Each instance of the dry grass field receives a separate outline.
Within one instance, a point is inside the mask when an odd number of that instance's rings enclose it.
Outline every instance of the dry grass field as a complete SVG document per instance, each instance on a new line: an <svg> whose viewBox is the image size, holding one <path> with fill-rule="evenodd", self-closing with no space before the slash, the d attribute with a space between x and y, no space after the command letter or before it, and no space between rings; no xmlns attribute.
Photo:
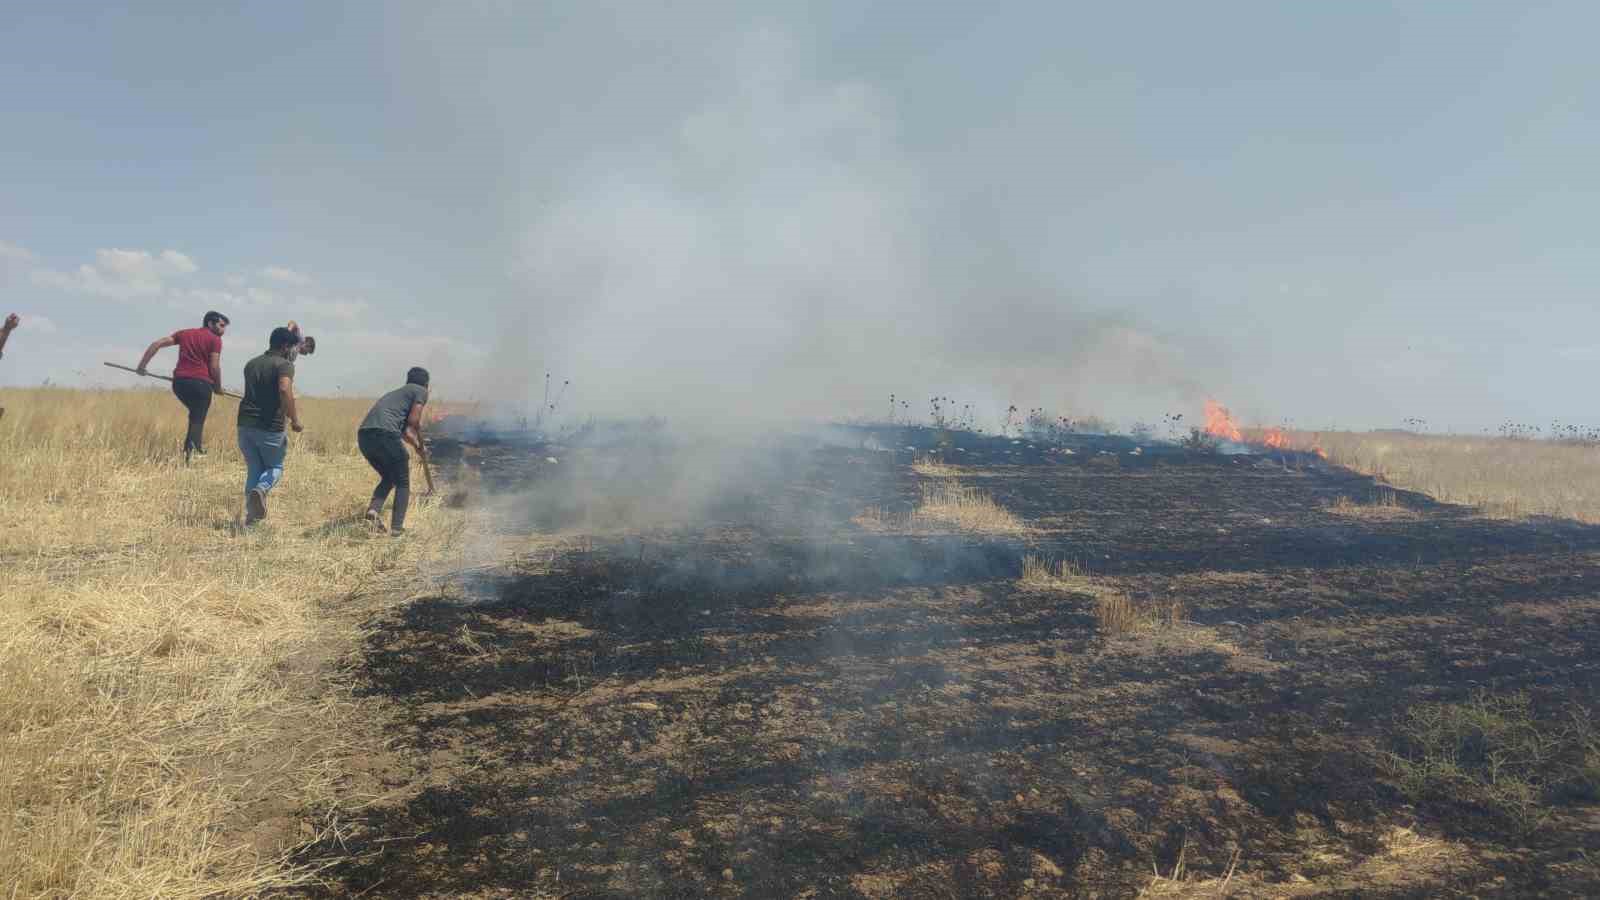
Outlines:
<svg viewBox="0 0 1600 900"><path fill-rule="evenodd" d="M1104 894L1285 896L1387 885L1397 896L1503 878L1535 890L1600 884L1600 836L1588 825L1600 790L1600 740L1579 713L1593 705L1586 650L1600 611L1584 577L1600 554L1592 528L1517 519L1532 512L1600 522L1600 474L1587 448L1534 442L1373 434L1298 436L1365 477L1213 455L1044 457L1006 441L961 462L838 449L784 457L758 491L733 490L692 523L588 533L604 492L674 483L647 466L625 483L588 477L632 470L574 452L537 469L550 521L534 529L548 552L512 560L470 513L420 501L407 540L373 536L358 520L374 478L352 445L365 399L309 400L267 522L246 534L235 529L242 479L228 400L213 409L207 458L181 465L182 410L167 392L38 389L1 391L0 450L0 883L12 897L233 897L292 890L432 896L679 896L1071 896L1086 886ZM492 603L464 603L420 572L463 571L456 556L466 546L495 558L472 569ZM1482 509L1441 507L1407 488ZM373 723L396 725L382 746Z"/></svg>
<svg viewBox="0 0 1600 900"><path fill-rule="evenodd" d="M1289 435L1293 448L1320 447L1330 462L1377 478L1394 487L1425 493L1440 501L1477 507L1489 514L1511 518L1534 515L1562 517L1590 523L1600 522L1600 448L1574 442L1454 435L1428 435L1392 432L1294 432Z"/></svg>
<svg viewBox="0 0 1600 900"><path fill-rule="evenodd" d="M0 450L0 884L6 897L240 897L305 881L314 873L288 863L287 851L333 826L341 805L359 801L340 760L362 748L344 725L358 707L347 693L325 679L326 662L347 652L359 637L353 608L448 543L461 515L429 500L413 504L413 535L399 541L370 535L357 519L375 479L353 447L355 425L369 401L304 399L305 433L291 436L285 479L273 493L268 521L244 535L235 531L244 470L233 440L234 401L218 399L207 426L208 456L185 469L178 452L184 420L181 406L165 391L92 392L48 388L1 391Z"/></svg>

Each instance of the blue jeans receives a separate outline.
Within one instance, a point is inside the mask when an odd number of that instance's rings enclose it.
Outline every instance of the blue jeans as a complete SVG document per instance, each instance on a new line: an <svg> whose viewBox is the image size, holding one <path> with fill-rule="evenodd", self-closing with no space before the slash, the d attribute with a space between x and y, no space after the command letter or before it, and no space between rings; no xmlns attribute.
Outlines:
<svg viewBox="0 0 1600 900"><path fill-rule="evenodd" d="M244 489L246 493L253 489L258 489L265 495L282 478L286 447L286 433L282 431L269 431L251 427L239 426L238 430L238 443L247 465L247 476Z"/></svg>

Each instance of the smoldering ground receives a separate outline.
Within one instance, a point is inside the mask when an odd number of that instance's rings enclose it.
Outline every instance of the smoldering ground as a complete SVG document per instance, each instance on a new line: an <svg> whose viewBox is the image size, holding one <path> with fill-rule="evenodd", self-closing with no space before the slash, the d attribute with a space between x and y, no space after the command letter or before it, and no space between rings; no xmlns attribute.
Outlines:
<svg viewBox="0 0 1600 900"><path fill-rule="evenodd" d="M1009 576L1019 569L1020 542L950 534L866 535L847 524L866 501L892 508L916 503L900 454L851 447L843 432L751 433L742 441L620 423L564 445L548 443L458 457L485 468L479 482L508 489L485 499L500 527L575 537L541 564L476 580L471 598L424 600L401 612L401 633L384 629L367 652L373 689L405 701L408 733L444 772L462 763L492 775L499 788L457 776L424 790L410 810L384 810L384 832L425 808L452 819L461 814L483 825L430 823L425 839L486 851L486 865L457 865L396 885L390 873L411 867L386 849L372 869L365 862L348 872L349 885L382 884L385 891L466 892L512 877L531 885L574 880L621 895L698 895L733 865L771 890L816 876L786 867L784 851L744 829L699 862L710 881L698 886L664 877L658 854L603 832L612 823L675 843L668 833L711 835L724 827L682 807L702 788L731 777L756 805L800 791L815 778L846 792L860 753L874 754L910 738L906 721L861 721L851 726L859 749L803 753L790 726L866 704L871 709L914 683L952 688L963 676L940 665L862 663L911 656L970 640L961 616L919 608L915 592L940 592ZM605 889L555 856L547 872L509 872L564 840L574 825L604 842ZM952 758L938 768L944 788L988 795L999 789L992 771ZM499 778L556 762L535 798ZM459 715L493 730L461 745L449 736ZM436 652L463 653L446 678L418 669ZM782 710L794 710L781 738L748 730ZM863 798L839 797L841 823L872 814ZM579 712L606 733L571 734L565 715ZM613 793L621 780L640 788L637 810ZM697 719L707 738L687 737L679 713ZM850 599L886 591L897 597L884 607ZM683 756L683 739L724 744ZM514 468L516 488L487 471L498 465ZM447 446L440 467L458 462ZM506 757L502 739L519 747Z"/></svg>
<svg viewBox="0 0 1600 900"><path fill-rule="evenodd" d="M921 475L900 452L798 436L713 451L691 439L625 430L557 450L549 444L478 457L484 467L537 457L502 501L531 550L500 570L402 606L371 630L361 671L366 692L392 702L395 742L410 759L393 796L340 836L336 889L399 896L1059 896L1135 894L1156 871L1222 879L1244 849L1237 876L1265 894L1300 873L1331 889L1370 884L1396 828L1446 827L1451 841L1485 847L1522 845L1493 818L1431 816L1397 797L1377 764L1409 697L1458 697L1466 676L1562 703L1572 687L1592 691L1581 635L1596 625L1591 614L1507 619L1484 604L1568 602L1600 540L1585 526L1493 521L1410 494L1408 518L1343 517L1330 504L1371 483L1349 473L1292 471L1275 460L1217 454L1024 456L1006 439L947 474ZM850 520L864 506L911 509L923 482L955 477L980 485L1030 526L1020 537L913 530L865 532ZM1188 617L1156 634L1118 638L1099 628L1090 591L1110 588L1136 599L1179 597ZM1534 889L1545 867L1495 868L1454 850L1385 875L1398 889L1482 884L1484 865ZM1096 574L1089 587L1031 588L1018 578L1022 553L1075 560ZM1574 835L1563 831L1534 851L1558 863Z"/></svg>

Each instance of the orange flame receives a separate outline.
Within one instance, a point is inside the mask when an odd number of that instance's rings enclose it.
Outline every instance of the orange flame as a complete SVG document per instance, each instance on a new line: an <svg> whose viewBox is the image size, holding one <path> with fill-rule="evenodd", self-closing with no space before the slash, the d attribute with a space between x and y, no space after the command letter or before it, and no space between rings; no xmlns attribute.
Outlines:
<svg viewBox="0 0 1600 900"><path fill-rule="evenodd" d="M430 404L424 408L423 420L426 425L433 426L446 419L455 416L475 416L479 414L479 401L474 401L452 403L444 402Z"/></svg>
<svg viewBox="0 0 1600 900"><path fill-rule="evenodd" d="M1323 460L1329 456L1316 440L1317 435L1305 432L1292 433L1281 427L1252 428L1247 435L1238 425L1229 410L1214 400L1206 400L1204 409L1205 419L1205 433L1214 437L1240 443L1247 443L1277 450L1286 450L1312 453Z"/></svg>
<svg viewBox="0 0 1600 900"><path fill-rule="evenodd" d="M1208 434L1215 437L1235 442L1243 442L1243 435L1228 410L1214 400L1205 400L1204 413L1206 422L1204 430Z"/></svg>

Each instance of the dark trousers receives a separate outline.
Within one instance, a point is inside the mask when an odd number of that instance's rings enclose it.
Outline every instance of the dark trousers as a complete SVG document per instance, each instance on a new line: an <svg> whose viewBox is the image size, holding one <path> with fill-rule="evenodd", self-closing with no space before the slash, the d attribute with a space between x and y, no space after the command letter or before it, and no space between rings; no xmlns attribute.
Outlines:
<svg viewBox="0 0 1600 900"><path fill-rule="evenodd" d="M394 494L394 505L390 527L395 531L402 530L409 502L409 456L399 434L379 429L360 429L358 433L358 446L363 456L380 476L380 482L373 493L369 509L379 514L392 488Z"/></svg>
<svg viewBox="0 0 1600 900"><path fill-rule="evenodd" d="M175 378L172 383L172 391L188 410L188 427L183 448L185 452L192 450L203 450L203 436L204 426L213 395L213 386L209 381L192 378Z"/></svg>

